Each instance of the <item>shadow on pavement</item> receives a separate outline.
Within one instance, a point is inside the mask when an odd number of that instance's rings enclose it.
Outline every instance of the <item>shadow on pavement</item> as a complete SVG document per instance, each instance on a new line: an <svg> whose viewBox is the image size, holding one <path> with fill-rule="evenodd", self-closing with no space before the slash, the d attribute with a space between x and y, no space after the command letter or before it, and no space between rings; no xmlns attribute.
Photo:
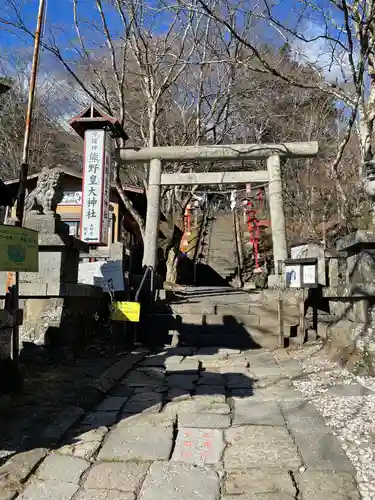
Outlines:
<svg viewBox="0 0 375 500"><path fill-rule="evenodd" d="M98 451L109 428L116 424L120 426L137 415L156 415L161 414L175 418L176 412L175 403L183 403L192 410L194 405L202 411L206 408L219 405L229 415L231 410L227 404L231 397L252 397L256 380L242 373L231 372L229 362L226 373L219 373L208 368L203 369L197 356L186 357L181 363L180 353L195 352L191 349L181 348L152 354L141 361L124 376L106 395L101 394L101 402L97 400L91 407L87 406L85 414L79 410L79 400L62 409L60 414L50 426L25 430L19 429L18 434L13 436L10 452L7 457L2 459L2 463L13 456L16 460L18 453L46 448L59 451L59 453L89 459ZM64 424L64 419L75 413L79 415L74 426L67 431L61 440L56 438L53 430ZM220 363L225 364L225 349L213 347L205 350L205 363L212 355L212 360L218 359L215 354L224 351ZM11 443L4 443L0 437L0 450L4 451ZM0 472L0 479L6 477L1 473L6 472L7 463ZM34 408L30 408L31 414Z"/></svg>

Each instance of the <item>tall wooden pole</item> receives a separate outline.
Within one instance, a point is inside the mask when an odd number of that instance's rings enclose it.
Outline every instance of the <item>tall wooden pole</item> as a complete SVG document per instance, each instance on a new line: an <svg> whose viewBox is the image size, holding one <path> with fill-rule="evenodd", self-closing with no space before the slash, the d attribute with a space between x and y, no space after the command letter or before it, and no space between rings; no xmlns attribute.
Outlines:
<svg viewBox="0 0 375 500"><path fill-rule="evenodd" d="M45 10L45 0L39 0L38 16L35 36L33 58L30 79L27 112L26 117L24 143L22 162L20 169L19 180L19 187L16 210L16 226L22 226L24 215L24 210L26 189L26 185L28 174L28 166L30 146L30 141L32 118L34 103L37 74L39 59L41 36ZM18 358L19 352L19 329L18 320L19 298L19 273L15 272L15 284L12 288L11 297L11 306L15 321L14 321L12 345L12 356L14 360Z"/></svg>

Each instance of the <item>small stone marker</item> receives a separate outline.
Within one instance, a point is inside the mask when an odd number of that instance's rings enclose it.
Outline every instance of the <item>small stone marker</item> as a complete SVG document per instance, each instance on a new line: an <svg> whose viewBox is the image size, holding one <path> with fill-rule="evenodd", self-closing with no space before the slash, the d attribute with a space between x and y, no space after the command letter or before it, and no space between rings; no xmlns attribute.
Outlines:
<svg viewBox="0 0 375 500"><path fill-rule="evenodd" d="M215 429L180 428L177 437L175 449L172 457L172 461L183 462L201 466L207 464L217 464L220 460L225 446L222 431Z"/></svg>

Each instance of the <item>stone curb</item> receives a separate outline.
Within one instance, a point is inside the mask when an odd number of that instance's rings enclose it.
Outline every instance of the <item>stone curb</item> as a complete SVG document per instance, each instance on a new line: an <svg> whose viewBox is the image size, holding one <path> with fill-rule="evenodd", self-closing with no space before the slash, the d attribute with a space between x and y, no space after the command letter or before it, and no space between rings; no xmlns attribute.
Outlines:
<svg viewBox="0 0 375 500"><path fill-rule="evenodd" d="M149 350L137 350L125 356L113 365L108 368L96 379L79 392L78 397L79 404L66 406L56 421L47 427L40 437L41 447L25 452L18 453L10 458L4 465L0 467L0 500L13 500L19 492L22 484L26 481L33 471L48 454L48 449L58 444L66 433L72 427L83 417L86 412L97 404L112 388L118 381L140 361L146 356Z"/></svg>

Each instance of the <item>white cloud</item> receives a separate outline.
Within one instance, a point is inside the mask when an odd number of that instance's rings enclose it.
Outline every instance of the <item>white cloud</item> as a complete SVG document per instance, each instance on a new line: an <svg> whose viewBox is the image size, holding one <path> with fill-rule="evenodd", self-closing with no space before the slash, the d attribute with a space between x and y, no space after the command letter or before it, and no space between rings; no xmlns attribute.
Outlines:
<svg viewBox="0 0 375 500"><path fill-rule="evenodd" d="M348 53L336 42L325 37L326 32L324 27L319 26L311 21L306 21L301 32L305 40L312 40L306 42L298 38L291 36L288 43L293 54L297 61L312 65L320 70L326 79L332 82L336 82L349 81L351 77L351 72L348 57Z"/></svg>

